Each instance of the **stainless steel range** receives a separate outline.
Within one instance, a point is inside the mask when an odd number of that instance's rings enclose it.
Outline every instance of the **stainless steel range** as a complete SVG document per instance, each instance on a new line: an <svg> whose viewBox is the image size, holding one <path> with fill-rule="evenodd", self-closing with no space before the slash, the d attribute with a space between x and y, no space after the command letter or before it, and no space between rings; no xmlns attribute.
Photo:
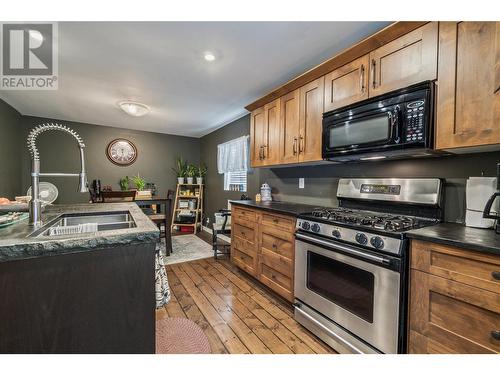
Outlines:
<svg viewBox="0 0 500 375"><path fill-rule="evenodd" d="M295 271L295 319L341 353L404 353L406 349L406 320L408 259L408 241L404 233L408 230L436 224L441 221L442 182L438 179L340 179L337 192L339 208L323 208L299 216L297 223Z"/></svg>

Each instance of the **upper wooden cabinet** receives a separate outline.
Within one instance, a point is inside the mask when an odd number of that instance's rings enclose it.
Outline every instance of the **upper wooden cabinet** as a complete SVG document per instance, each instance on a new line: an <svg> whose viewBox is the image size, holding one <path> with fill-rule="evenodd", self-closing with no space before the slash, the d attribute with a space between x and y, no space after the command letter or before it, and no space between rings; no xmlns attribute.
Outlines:
<svg viewBox="0 0 500 375"><path fill-rule="evenodd" d="M455 149L478 146L500 144L500 22L441 22L440 26L439 39L439 77L437 95L437 110L436 149Z"/></svg>
<svg viewBox="0 0 500 375"><path fill-rule="evenodd" d="M305 162L322 160L322 117L324 110L324 78L322 77L300 88L299 93L299 157L299 162Z"/></svg>
<svg viewBox="0 0 500 375"><path fill-rule="evenodd" d="M370 76L369 97L375 96L427 80L435 80L437 76L438 28L438 22L430 22L423 26L369 53L370 63Z"/></svg>
<svg viewBox="0 0 500 375"><path fill-rule="evenodd" d="M368 98L369 66L369 55L367 54L329 73L325 77L324 102L325 112L327 112L353 103Z"/></svg>
<svg viewBox="0 0 500 375"><path fill-rule="evenodd" d="M252 167L257 167L263 165L263 147L267 142L267 130L265 127L264 112L264 108L262 107L255 110L251 112L250 127L250 153L251 163Z"/></svg>
<svg viewBox="0 0 500 375"><path fill-rule="evenodd" d="M280 128L279 147L280 153L279 162L284 164L289 163L295 163L298 161L299 151L299 90L295 90L281 97L281 115Z"/></svg>

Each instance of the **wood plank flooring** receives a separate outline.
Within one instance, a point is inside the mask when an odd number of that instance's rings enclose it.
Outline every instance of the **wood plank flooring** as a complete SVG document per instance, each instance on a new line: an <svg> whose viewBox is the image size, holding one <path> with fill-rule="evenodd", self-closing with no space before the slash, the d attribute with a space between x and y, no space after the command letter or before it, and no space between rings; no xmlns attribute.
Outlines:
<svg viewBox="0 0 500 375"><path fill-rule="evenodd" d="M297 353L334 353L332 349L308 332L293 319L293 311L290 305L225 260L215 260L210 258L166 266L167 273L172 293L172 299L163 309L157 310L157 319L167 316L176 317L186 317L196 322L204 331L210 342L213 353L253 353L257 354L284 353L292 354Z"/></svg>

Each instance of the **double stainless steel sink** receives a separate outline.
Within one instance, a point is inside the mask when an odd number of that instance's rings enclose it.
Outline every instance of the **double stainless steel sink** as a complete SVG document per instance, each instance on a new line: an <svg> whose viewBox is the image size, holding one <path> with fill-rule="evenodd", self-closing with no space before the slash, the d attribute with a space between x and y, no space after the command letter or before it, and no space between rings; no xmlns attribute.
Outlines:
<svg viewBox="0 0 500 375"><path fill-rule="evenodd" d="M85 213L63 214L55 218L39 229L30 234L29 237L40 237L64 235L71 233L74 234L78 234L78 228L90 223L93 228L90 232L96 232L123 229L127 229L136 227L136 224L129 211L123 211L119 212ZM89 233L88 227L83 233ZM59 228L62 230L53 230L53 228ZM54 232L64 233L62 234L54 234Z"/></svg>

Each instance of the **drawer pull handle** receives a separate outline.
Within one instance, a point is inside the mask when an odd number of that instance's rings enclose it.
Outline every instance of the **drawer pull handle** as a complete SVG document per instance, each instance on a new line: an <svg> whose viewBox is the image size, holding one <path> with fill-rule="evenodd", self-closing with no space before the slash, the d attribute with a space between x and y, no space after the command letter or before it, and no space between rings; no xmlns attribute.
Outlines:
<svg viewBox="0 0 500 375"><path fill-rule="evenodd" d="M500 330L493 330L492 332L491 330L491 335L495 340L499 340L500 342Z"/></svg>
<svg viewBox="0 0 500 375"><path fill-rule="evenodd" d="M272 246L274 249L277 249L277 244L273 243Z"/></svg>
<svg viewBox="0 0 500 375"><path fill-rule="evenodd" d="M277 224L278 222L279 224L279 220L277 219L273 219L273 222Z"/></svg>
<svg viewBox="0 0 500 375"><path fill-rule="evenodd" d="M497 280L500 280L500 272L498 271L493 271L492 273L492 277Z"/></svg>

